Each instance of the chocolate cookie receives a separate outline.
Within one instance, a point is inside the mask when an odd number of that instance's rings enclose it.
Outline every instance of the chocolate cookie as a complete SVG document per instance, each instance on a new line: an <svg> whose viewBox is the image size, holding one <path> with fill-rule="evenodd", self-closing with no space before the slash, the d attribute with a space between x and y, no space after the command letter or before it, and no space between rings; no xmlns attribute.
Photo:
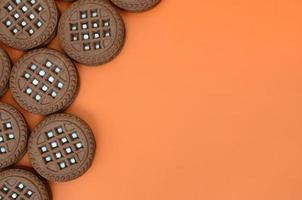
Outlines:
<svg viewBox="0 0 302 200"><path fill-rule="evenodd" d="M31 172L27 170L21 169L10 169L0 172L0 199L6 200L10 199L27 200L50 200L49 188L45 181L41 180L38 176Z"/></svg>
<svg viewBox="0 0 302 200"><path fill-rule="evenodd" d="M65 10L59 22L58 33L59 39L64 50L71 58L80 63L90 65L96 65L105 63L117 56L123 47L125 35L125 28L123 20L115 9L107 1L93 0L79 0L71 5L69 9Z"/></svg>
<svg viewBox="0 0 302 200"><path fill-rule="evenodd" d="M26 151L26 148L28 136L28 132L27 125L22 115L13 107L7 104L0 103L0 170L6 167L14 164L18 162L23 156Z"/></svg>
<svg viewBox="0 0 302 200"><path fill-rule="evenodd" d="M52 35L55 32L59 16L59 13L54 0L0 0L0 40L7 45L14 48L22 50L28 50L37 47L45 45L49 42Z"/></svg>
<svg viewBox="0 0 302 200"><path fill-rule="evenodd" d="M1 96L7 91L8 87L8 83L10 75L11 67L10 59L9 58L6 52L0 48L0 96Z"/></svg>
<svg viewBox="0 0 302 200"><path fill-rule="evenodd" d="M55 114L48 117L35 127L30 136L28 147L28 150L30 161L37 172L46 179L53 181L63 182L72 180L82 175L88 170L92 163L94 157L96 145L95 144L95 140L92 132L87 123L79 118L69 114Z"/></svg>
<svg viewBox="0 0 302 200"><path fill-rule="evenodd" d="M113 3L120 8L130 12L140 12L148 10L152 8L157 5L160 1L161 0L111 0L112 2Z"/></svg>
<svg viewBox="0 0 302 200"><path fill-rule="evenodd" d="M67 108L74 100L77 94L78 80L77 71L71 60L61 53L55 50L49 49L37 49L29 52L19 59L12 69L10 84L13 97L21 107L30 112L45 115L50 114Z"/></svg>

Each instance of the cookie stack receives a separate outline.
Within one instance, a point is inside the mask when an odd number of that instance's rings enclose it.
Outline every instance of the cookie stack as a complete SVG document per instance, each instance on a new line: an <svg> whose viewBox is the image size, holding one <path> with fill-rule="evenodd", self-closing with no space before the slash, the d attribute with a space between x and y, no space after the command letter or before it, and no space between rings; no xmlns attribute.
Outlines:
<svg viewBox="0 0 302 200"><path fill-rule="evenodd" d="M22 108L29 112L47 116L34 129L30 131L24 118L18 110L10 105L0 102L0 199L36 199L47 200L51 198L50 189L46 181L64 182L73 180L84 174L90 167L95 154L96 144L92 131L87 123L78 117L67 113L62 113L75 99L78 91L79 75L76 67L73 61L90 66L100 65L108 62L117 56L123 47L125 39L125 25L115 6L130 12L139 12L147 10L158 4L160 0L111 0L112 4L107 0L80 0L75 2L60 15L54 0L0 0L0 41L7 46L27 52L11 67L10 59L5 51L0 48L0 97L10 88L14 99ZM23 169L10 166L19 162L27 151L33 169ZM61 46L65 53L44 47L58 34ZM70 2L75 0L64 0Z"/></svg>

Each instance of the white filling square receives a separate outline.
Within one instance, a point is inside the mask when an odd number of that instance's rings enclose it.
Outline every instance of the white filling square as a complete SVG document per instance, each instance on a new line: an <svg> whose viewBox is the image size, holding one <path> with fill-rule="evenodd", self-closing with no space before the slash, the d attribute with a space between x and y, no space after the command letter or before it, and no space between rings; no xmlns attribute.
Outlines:
<svg viewBox="0 0 302 200"><path fill-rule="evenodd" d="M17 193L16 194L15 192L11 194L11 196L13 199L17 199L18 196Z"/></svg>
<svg viewBox="0 0 302 200"><path fill-rule="evenodd" d="M37 65L33 64L32 64L30 68L31 68L31 70L35 71L33 70L37 69Z"/></svg>
<svg viewBox="0 0 302 200"><path fill-rule="evenodd" d="M31 20L35 19L35 15L34 14L30 14L29 17Z"/></svg>
<svg viewBox="0 0 302 200"><path fill-rule="evenodd" d="M37 86L39 83L39 81L37 79L33 79L32 82L33 85Z"/></svg>
<svg viewBox="0 0 302 200"><path fill-rule="evenodd" d="M17 13L15 13L14 16L15 19L17 19L21 16Z"/></svg>
<svg viewBox="0 0 302 200"><path fill-rule="evenodd" d="M32 196L33 192L30 190L28 190L27 193L28 196Z"/></svg>
<svg viewBox="0 0 302 200"><path fill-rule="evenodd" d="M6 151L5 147L1 147L0 149L1 153L5 153Z"/></svg>
<svg viewBox="0 0 302 200"><path fill-rule="evenodd" d="M57 159L60 159L62 156L63 155L59 152L58 151L55 155Z"/></svg>
<svg viewBox="0 0 302 200"><path fill-rule="evenodd" d="M76 144L77 149L83 148L82 147L82 142L81 144L80 142Z"/></svg>
<svg viewBox="0 0 302 200"><path fill-rule="evenodd" d="M56 97L57 95L58 94L54 91L52 91L51 94L52 97Z"/></svg>
<svg viewBox="0 0 302 200"><path fill-rule="evenodd" d="M51 145L52 149L53 148L59 147L58 146L57 142L52 142Z"/></svg>
<svg viewBox="0 0 302 200"><path fill-rule="evenodd" d="M88 40L89 38L89 34L85 33L84 35L83 33L83 38L84 40Z"/></svg>
<svg viewBox="0 0 302 200"><path fill-rule="evenodd" d="M75 132L71 134L71 137L74 139L78 138L78 136L76 132Z"/></svg>
<svg viewBox="0 0 302 200"><path fill-rule="evenodd" d="M95 39L100 37L100 33L94 33L94 37Z"/></svg>
<svg viewBox="0 0 302 200"><path fill-rule="evenodd" d="M37 94L35 97L36 101L40 101L41 100L41 96Z"/></svg>
<svg viewBox="0 0 302 200"><path fill-rule="evenodd" d="M75 164L76 162L75 158L71 158L70 161L71 164Z"/></svg>
<svg viewBox="0 0 302 200"><path fill-rule="evenodd" d="M64 84L62 82L58 82L57 87L61 89L63 88Z"/></svg>
<svg viewBox="0 0 302 200"><path fill-rule="evenodd" d="M0 142L3 142L4 141L3 136L0 136Z"/></svg>
<svg viewBox="0 0 302 200"><path fill-rule="evenodd" d="M45 92L49 89L48 88L46 85L43 85L41 89Z"/></svg>
<svg viewBox="0 0 302 200"><path fill-rule="evenodd" d="M27 22L23 20L21 23L21 26L24 27L27 25Z"/></svg>
<svg viewBox="0 0 302 200"><path fill-rule="evenodd" d="M30 74L29 73L25 73L24 76L27 80L28 79L30 78Z"/></svg>
<svg viewBox="0 0 302 200"><path fill-rule="evenodd" d="M72 153L72 149L69 147L68 146L65 150L66 153L68 154Z"/></svg>
<svg viewBox="0 0 302 200"><path fill-rule="evenodd" d="M54 64L52 62L48 61L47 61L45 65L45 66L49 68Z"/></svg>
<svg viewBox="0 0 302 200"><path fill-rule="evenodd" d="M62 137L64 138L61 138L62 143L64 144L68 142L67 138L66 137Z"/></svg>
<svg viewBox="0 0 302 200"><path fill-rule="evenodd" d="M47 137L50 138L54 137L54 135L52 131L48 131L50 132L47 132Z"/></svg>
<svg viewBox="0 0 302 200"><path fill-rule="evenodd" d="M23 189L24 188L24 184L20 183L19 182L18 187L19 189Z"/></svg>
<svg viewBox="0 0 302 200"><path fill-rule="evenodd" d="M31 88L27 88L26 91L26 92L29 96L32 92L32 89Z"/></svg>
<svg viewBox="0 0 302 200"><path fill-rule="evenodd" d="M45 146L41 147L41 151L44 153L45 152L47 152L47 148L48 147Z"/></svg>
<svg viewBox="0 0 302 200"><path fill-rule="evenodd" d="M8 136L9 139L14 139L15 138L14 134L10 133Z"/></svg>
<svg viewBox="0 0 302 200"><path fill-rule="evenodd" d="M16 28L14 28L13 31L14 34L18 33L18 29Z"/></svg>
<svg viewBox="0 0 302 200"><path fill-rule="evenodd" d="M51 75L48 79L49 82L52 83L54 82L54 77L52 76Z"/></svg>
<svg viewBox="0 0 302 200"><path fill-rule="evenodd" d="M61 169L64 169L66 166L67 165L63 162L62 162L59 164Z"/></svg>
<svg viewBox="0 0 302 200"><path fill-rule="evenodd" d="M12 124L10 122L6 122L8 123L5 123L6 128L8 129L12 128Z"/></svg>
<svg viewBox="0 0 302 200"><path fill-rule="evenodd" d="M57 131L57 133L63 133L63 129L60 127L56 129Z"/></svg>
<svg viewBox="0 0 302 200"><path fill-rule="evenodd" d="M43 77L45 76L46 72L44 70L40 70L39 73L40 76Z"/></svg>
<svg viewBox="0 0 302 200"><path fill-rule="evenodd" d="M83 23L85 24L82 24L82 29L87 29L88 28L88 24L87 23Z"/></svg>
<svg viewBox="0 0 302 200"><path fill-rule="evenodd" d="M21 0L15 0L15 2L17 5L21 3Z"/></svg>
<svg viewBox="0 0 302 200"><path fill-rule="evenodd" d="M36 0L30 0L30 2L33 6L36 2Z"/></svg>
<svg viewBox="0 0 302 200"><path fill-rule="evenodd" d="M50 156L48 156L44 158L46 162L50 162L52 160Z"/></svg>
<svg viewBox="0 0 302 200"><path fill-rule="evenodd" d="M11 26L12 22L9 20L8 19L5 23L5 24L7 27Z"/></svg>
<svg viewBox="0 0 302 200"><path fill-rule="evenodd" d="M21 8L24 13L29 10L28 9L26 6L22 6L22 8Z"/></svg>

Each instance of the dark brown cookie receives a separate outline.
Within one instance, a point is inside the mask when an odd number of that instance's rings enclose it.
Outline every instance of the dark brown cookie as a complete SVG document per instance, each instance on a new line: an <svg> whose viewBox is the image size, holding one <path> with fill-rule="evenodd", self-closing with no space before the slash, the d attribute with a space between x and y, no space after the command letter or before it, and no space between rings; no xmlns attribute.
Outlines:
<svg viewBox="0 0 302 200"><path fill-rule="evenodd" d="M69 114L55 114L48 117L35 127L30 136L28 147L28 150L30 161L37 172L45 178L51 181L56 181L60 182L69 181L79 177L87 171L91 165L94 157L96 145L93 134L87 123L79 118Z"/></svg>
<svg viewBox="0 0 302 200"><path fill-rule="evenodd" d="M8 83L10 75L11 67L10 59L9 58L6 52L0 48L0 96L1 96L7 91L8 87Z"/></svg>
<svg viewBox="0 0 302 200"><path fill-rule="evenodd" d="M131 12L140 12L148 10L152 8L157 5L160 1L161 0L111 0L115 5L124 10Z"/></svg>
<svg viewBox="0 0 302 200"><path fill-rule="evenodd" d="M15 199L22 200L50 200L49 187L44 180L41 180L38 176L31 172L27 170L21 169L9 169L4 171L0 172L0 199L7 200L11 200Z"/></svg>
<svg viewBox="0 0 302 200"><path fill-rule="evenodd" d="M71 58L80 63L90 65L97 65L105 63L117 56L123 47L125 35L125 28L123 20L113 6L106 1L94 0L81 0L72 4L70 8L64 11L59 23L58 32L59 39L64 50Z"/></svg>
<svg viewBox="0 0 302 200"><path fill-rule="evenodd" d="M54 0L0 0L0 40L7 45L17 49L26 50L45 45L50 39L54 32L55 32L59 16L59 13Z"/></svg>
<svg viewBox="0 0 302 200"><path fill-rule="evenodd" d="M53 113L67 108L74 100L77 94L78 80L77 71L71 60L63 54L55 50L49 49L37 49L29 52L19 59L12 69L10 84L11 91L14 98L20 106L30 112L45 115Z"/></svg>
<svg viewBox="0 0 302 200"><path fill-rule="evenodd" d="M27 142L28 136L28 132L27 125L22 115L13 107L7 104L0 103L0 169L7 167L16 163L21 159L26 151Z"/></svg>

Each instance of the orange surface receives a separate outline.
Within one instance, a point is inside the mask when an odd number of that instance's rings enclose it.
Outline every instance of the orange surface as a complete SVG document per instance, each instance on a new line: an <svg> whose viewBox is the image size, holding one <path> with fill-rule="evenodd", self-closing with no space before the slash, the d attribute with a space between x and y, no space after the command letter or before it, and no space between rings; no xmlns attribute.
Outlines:
<svg viewBox="0 0 302 200"><path fill-rule="evenodd" d="M78 65L81 81L80 92L75 102L67 111L83 118L90 124L96 136L98 148L95 160L92 167L83 177L68 183L51 183L55 200L73 200L78 199L103 200L302 200L302 194L302 6L302 0L254 1L240 0L193 0L189 1L175 0L164 0L161 4L151 11L139 14L130 14L122 12L127 28L127 40L124 50L115 60L101 67L93 68ZM23 111L32 128L42 118ZM8 49L15 62L22 52ZM10 92L1 100L14 104ZM57 37L51 44L51 48L60 48ZM67 7L69 3L60 3L61 10ZM29 164L26 157L21 164Z"/></svg>

